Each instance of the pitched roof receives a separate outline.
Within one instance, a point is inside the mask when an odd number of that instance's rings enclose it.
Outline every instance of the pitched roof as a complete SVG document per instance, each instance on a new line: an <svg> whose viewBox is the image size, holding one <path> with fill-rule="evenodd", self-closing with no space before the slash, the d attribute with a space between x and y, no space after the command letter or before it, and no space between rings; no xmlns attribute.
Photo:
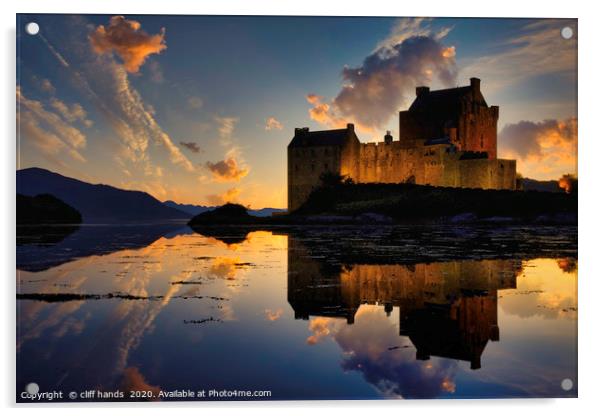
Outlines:
<svg viewBox="0 0 602 416"><path fill-rule="evenodd" d="M312 131L300 129L296 129L295 135L288 147L324 146L343 146L347 144L349 140L355 140L359 141L353 130L346 128L340 129L316 131Z"/></svg>
<svg viewBox="0 0 602 416"><path fill-rule="evenodd" d="M417 111L426 111L447 112L459 109L461 100L470 97L471 93L471 89L470 85L465 87L462 87L425 92L417 96L408 110L412 112Z"/></svg>

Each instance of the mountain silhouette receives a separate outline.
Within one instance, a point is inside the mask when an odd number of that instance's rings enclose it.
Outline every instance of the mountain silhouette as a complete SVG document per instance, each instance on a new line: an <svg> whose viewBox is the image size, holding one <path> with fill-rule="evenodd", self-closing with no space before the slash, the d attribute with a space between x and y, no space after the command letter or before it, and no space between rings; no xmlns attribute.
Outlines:
<svg viewBox="0 0 602 416"><path fill-rule="evenodd" d="M111 224L153 222L190 219L191 215L177 209L166 206L146 192L125 190L102 184L92 184L68 177L40 168L29 168L17 171L16 179L16 189L17 193L29 196L35 196L41 194L50 194L63 201L81 213L83 223L107 223Z"/></svg>
<svg viewBox="0 0 602 416"><path fill-rule="evenodd" d="M195 216L204 212L212 211L218 207L214 206L208 206L188 204L183 204L177 203L171 200L163 201L163 204L169 207L188 213L192 216ZM274 208L263 208L255 210L249 209L248 211L249 215L259 217L270 217L274 213L286 212L286 209Z"/></svg>

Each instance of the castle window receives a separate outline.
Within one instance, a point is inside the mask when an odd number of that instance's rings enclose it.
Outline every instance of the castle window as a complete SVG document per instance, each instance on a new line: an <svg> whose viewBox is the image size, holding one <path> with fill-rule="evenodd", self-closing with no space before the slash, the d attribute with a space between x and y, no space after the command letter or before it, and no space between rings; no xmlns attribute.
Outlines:
<svg viewBox="0 0 602 416"><path fill-rule="evenodd" d="M328 163L325 163L324 166L325 170L328 170L329 168L329 167Z"/></svg>
<svg viewBox="0 0 602 416"><path fill-rule="evenodd" d="M324 154L328 156L329 153L327 148L325 149L324 150Z"/></svg>
<svg viewBox="0 0 602 416"><path fill-rule="evenodd" d="M311 171L314 172L315 170L315 164L312 163L311 166Z"/></svg>
<svg viewBox="0 0 602 416"><path fill-rule="evenodd" d="M316 150L312 149L309 151L311 152L311 156L315 156L315 151Z"/></svg>

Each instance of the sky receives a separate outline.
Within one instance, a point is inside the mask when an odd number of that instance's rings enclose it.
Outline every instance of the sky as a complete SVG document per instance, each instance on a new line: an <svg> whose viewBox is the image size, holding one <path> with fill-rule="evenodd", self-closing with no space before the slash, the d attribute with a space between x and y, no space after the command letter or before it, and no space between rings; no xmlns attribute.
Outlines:
<svg viewBox="0 0 602 416"><path fill-rule="evenodd" d="M17 86L18 168L39 167L92 183L103 183L121 188L146 191L161 201L206 205L238 202L253 208L286 207L286 148L296 128L306 126L313 130L336 128L352 122L362 142L380 141L387 129L398 135L397 113L411 105L417 85L429 85L431 90L468 85L470 77L479 77L487 104L501 106L498 127L498 157L516 159L518 172L525 177L546 180L577 173L577 20L513 19L201 16L131 15L19 15L17 35ZM39 23L40 33L29 36L24 29L28 22ZM560 31L567 26L573 29L572 39L563 38Z"/></svg>

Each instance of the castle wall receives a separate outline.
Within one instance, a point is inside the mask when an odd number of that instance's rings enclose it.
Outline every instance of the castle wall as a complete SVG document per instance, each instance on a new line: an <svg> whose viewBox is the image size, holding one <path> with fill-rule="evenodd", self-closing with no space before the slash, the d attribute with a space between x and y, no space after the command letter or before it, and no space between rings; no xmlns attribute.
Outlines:
<svg viewBox="0 0 602 416"><path fill-rule="evenodd" d="M511 160L497 159L493 160L487 159L472 159L470 160L459 160L459 171L461 187L470 188L495 189L503 189L516 190L516 160Z"/></svg>
<svg viewBox="0 0 602 416"><path fill-rule="evenodd" d="M348 174L356 183L397 183L408 182L423 185L450 187L493 189L516 189L516 162L512 160L490 159L461 159L462 152L456 152L446 144L407 148L402 142L387 143L375 143L359 144L356 174ZM347 165L352 165L352 161L347 161Z"/></svg>

